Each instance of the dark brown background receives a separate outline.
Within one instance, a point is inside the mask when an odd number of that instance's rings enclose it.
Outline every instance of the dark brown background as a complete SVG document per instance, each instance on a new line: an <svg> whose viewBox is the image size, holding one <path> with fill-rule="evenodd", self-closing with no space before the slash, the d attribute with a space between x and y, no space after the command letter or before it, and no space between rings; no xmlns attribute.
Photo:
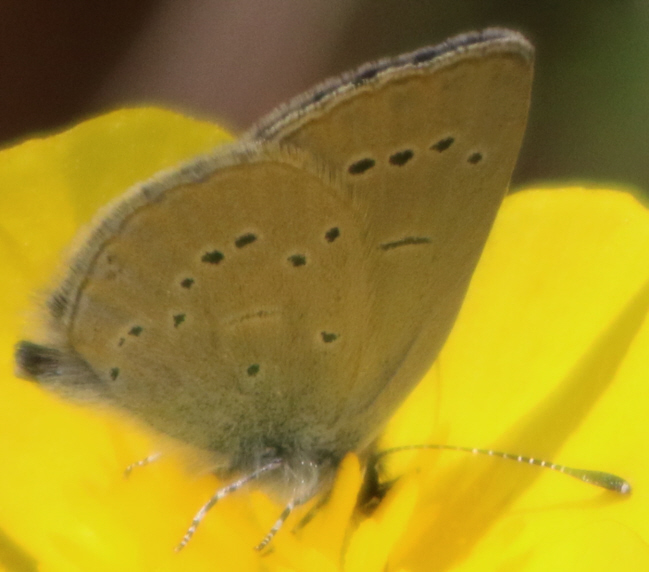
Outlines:
<svg viewBox="0 0 649 572"><path fill-rule="evenodd" d="M522 2L514 0L234 0L65 0L4 0L0 5L0 146L70 124L92 114L128 104L156 103L205 117L218 118L233 128L244 128L275 105L328 76L369 60L437 42L455 33L497 25L522 30L537 46L537 72L530 125L514 183L570 180L634 184L649 192L649 0L578 0Z"/></svg>

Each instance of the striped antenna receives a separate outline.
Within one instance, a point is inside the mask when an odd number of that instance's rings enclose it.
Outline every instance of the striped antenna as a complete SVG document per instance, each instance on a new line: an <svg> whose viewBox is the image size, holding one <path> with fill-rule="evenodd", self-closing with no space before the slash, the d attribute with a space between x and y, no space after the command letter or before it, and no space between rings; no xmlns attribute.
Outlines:
<svg viewBox="0 0 649 572"><path fill-rule="evenodd" d="M493 450L447 445L411 445L387 449L376 454L376 460L389 454L398 452L425 449L458 451L497 457L504 459L537 466L560 472L578 479L584 482L609 490L623 494L631 494L631 486L629 482L619 476L605 472L580 469L573 468L526 456L511 454Z"/></svg>
<svg viewBox="0 0 649 572"><path fill-rule="evenodd" d="M176 553L184 548L192 537L200 523L211 508L224 497L237 490L252 480L259 478L263 473L274 470L283 465L281 459L275 459L258 469L244 476L230 484L220 489L202 506L193 519L186 533L181 541L175 549ZM283 522L281 517L259 546L262 548L269 542L280 527ZM288 516L289 510L286 516Z"/></svg>

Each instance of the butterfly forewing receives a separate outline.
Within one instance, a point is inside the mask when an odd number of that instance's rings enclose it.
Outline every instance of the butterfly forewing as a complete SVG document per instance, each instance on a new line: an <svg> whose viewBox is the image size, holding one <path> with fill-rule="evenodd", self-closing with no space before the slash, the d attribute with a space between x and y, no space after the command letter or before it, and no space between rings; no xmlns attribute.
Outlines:
<svg viewBox="0 0 649 572"><path fill-rule="evenodd" d="M366 328L359 371L361 378L350 393L348 416L369 427L387 418L386 410L396 407L431 364L451 328L514 168L526 123L532 75L532 47L519 35L504 31L490 31L460 38L430 60L431 48L364 68L335 84L324 85L277 112L251 132L251 136L304 148L343 174L344 186L354 208L372 231L366 244L371 323ZM367 412L369 420L358 413Z"/></svg>

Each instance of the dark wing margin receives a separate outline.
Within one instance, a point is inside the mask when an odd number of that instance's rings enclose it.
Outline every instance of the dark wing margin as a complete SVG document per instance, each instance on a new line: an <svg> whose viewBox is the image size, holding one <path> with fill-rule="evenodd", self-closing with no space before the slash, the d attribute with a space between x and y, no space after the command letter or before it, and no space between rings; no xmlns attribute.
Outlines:
<svg viewBox="0 0 649 572"><path fill-rule="evenodd" d="M264 140L275 139L287 125L311 110L325 105L331 99L346 91L352 91L378 80L386 72L415 67L424 68L444 64L447 57L455 56L459 53L485 49L494 49L494 46L508 45L530 61L534 59L534 48L521 33L502 28L490 28L482 31L465 33L449 39L437 45L424 47L412 52L391 58L385 58L365 64L353 71L328 79L306 92L281 105L254 125L241 139Z"/></svg>

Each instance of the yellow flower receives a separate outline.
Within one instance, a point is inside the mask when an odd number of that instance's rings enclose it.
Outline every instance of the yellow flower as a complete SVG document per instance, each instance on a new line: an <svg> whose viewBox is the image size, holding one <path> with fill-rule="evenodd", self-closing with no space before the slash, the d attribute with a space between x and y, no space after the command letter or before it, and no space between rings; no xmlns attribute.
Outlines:
<svg viewBox="0 0 649 572"><path fill-rule="evenodd" d="M214 126L155 109L123 110L85 123L61 135L25 143L0 154L0 227L2 314L0 416L0 569L55 571L291 570L364 572L390 570L649 570L649 464L644 460L649 404L649 330L644 323L649 303L649 214L629 193L585 188L530 190L510 196L502 208L454 331L436 364L388 426L382 445L445 443L498 449L624 475L635 488L631 497L603 491L554 472L507 461L452 452L423 451L396 453L385 459L385 479L402 475L370 517L354 510L362 473L354 455L344 459L331 499L303 529L290 533L308 506L288 522L266 554L253 551L281 509L258 490L234 494L213 509L183 552L173 551L195 512L219 485L212 475L190 476L173 455L123 478L123 468L154 450L155 437L128 420L64 403L13 375L13 345L26 331L33 331L34 292L46 291L65 245L100 206L133 183L228 140L229 136Z"/></svg>

